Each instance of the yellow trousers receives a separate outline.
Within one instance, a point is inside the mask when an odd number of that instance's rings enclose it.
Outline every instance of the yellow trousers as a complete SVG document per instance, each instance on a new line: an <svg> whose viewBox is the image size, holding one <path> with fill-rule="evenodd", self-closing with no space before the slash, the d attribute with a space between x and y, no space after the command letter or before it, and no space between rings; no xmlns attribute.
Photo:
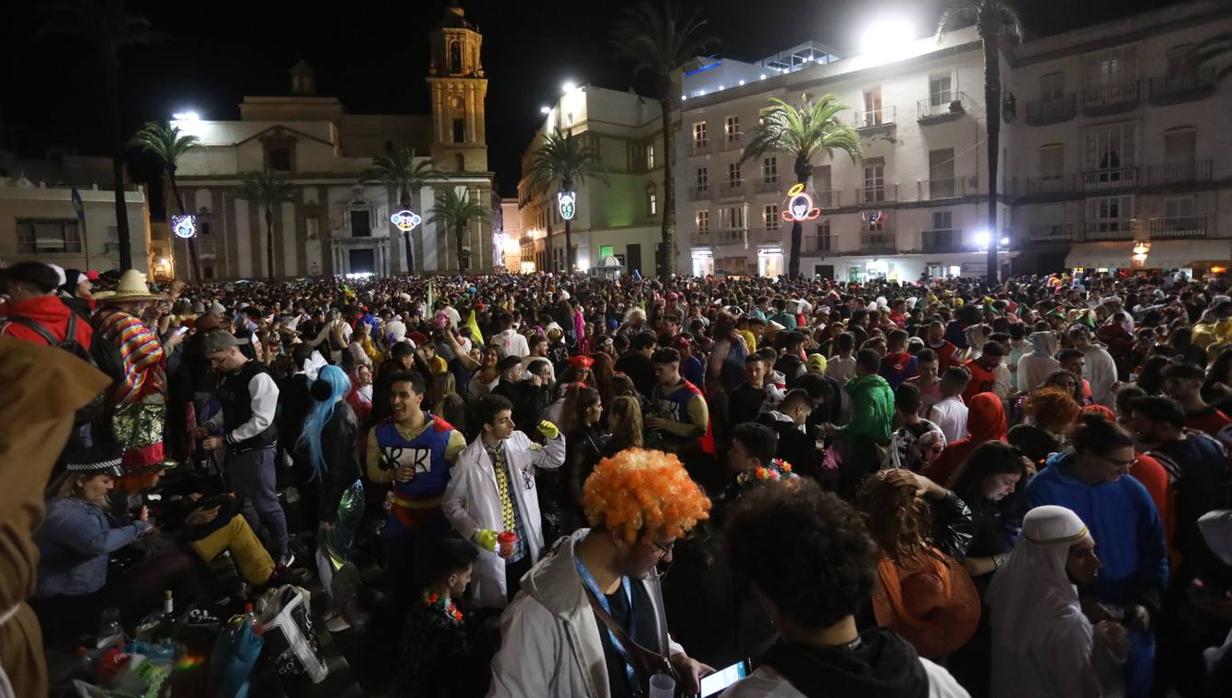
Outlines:
<svg viewBox="0 0 1232 698"><path fill-rule="evenodd" d="M275 568L275 563L243 516L237 514L224 526L206 537L191 543L192 548L208 563L225 550L230 550L240 572L247 582L254 585L261 585L267 582Z"/></svg>

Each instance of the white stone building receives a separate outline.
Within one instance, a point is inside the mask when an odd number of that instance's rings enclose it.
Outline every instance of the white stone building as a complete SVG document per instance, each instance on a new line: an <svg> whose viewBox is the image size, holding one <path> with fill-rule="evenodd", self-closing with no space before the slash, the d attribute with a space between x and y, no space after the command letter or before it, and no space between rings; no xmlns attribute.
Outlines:
<svg viewBox="0 0 1232 698"><path fill-rule="evenodd" d="M860 132L864 157L854 164L845 155L815 160L808 188L823 214L805 225L801 271L850 281L879 277L908 281L928 276L984 275L987 244L999 244L1003 272L1026 273L1071 267L1128 268L1135 243L1150 243L1147 267L1199 269L1227 264L1232 255L1232 163L1221 163L1218 153L1232 153L1232 136L1222 122L1232 109L1232 85L1215 87L1209 71L1191 69L1182 59L1190 45L1215 33L1232 30L1232 9L1224 2L1201 0L1002 49L1003 102L998 223L992 231L987 224L987 133L981 42L972 27L895 46L891 54L840 58L816 43L803 46L755 63L704 58L682 73L676 177L683 271L775 275L786 272L791 225L779 220L787 190L795 181L787 155L740 163L741 152L770 97L792 102L829 93L851 108L844 115Z"/></svg>
<svg viewBox="0 0 1232 698"><path fill-rule="evenodd" d="M598 151L607 182L592 177L576 186L576 214L571 225L572 243L575 249L577 269L586 270L610 256L619 260L627 272L655 273L655 252L661 233L662 179L663 175L661 111L657 100L625 92L587 85L566 91L551 108L523 155L519 198L522 229L520 260L525 271L565 269L564 222L559 215L555 188L543 195L530 195L526 179L534 151L539 147L545 134L558 128L582 139Z"/></svg>

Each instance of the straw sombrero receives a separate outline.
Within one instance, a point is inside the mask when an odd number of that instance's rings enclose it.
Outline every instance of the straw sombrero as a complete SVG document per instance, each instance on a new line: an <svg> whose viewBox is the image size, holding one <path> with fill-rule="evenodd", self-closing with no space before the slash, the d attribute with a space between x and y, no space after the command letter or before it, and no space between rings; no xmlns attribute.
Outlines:
<svg viewBox="0 0 1232 698"><path fill-rule="evenodd" d="M100 303L111 303L134 302L158 300L165 300L166 296L150 292L145 274L131 268L123 273L116 288L112 291L95 294L94 298Z"/></svg>

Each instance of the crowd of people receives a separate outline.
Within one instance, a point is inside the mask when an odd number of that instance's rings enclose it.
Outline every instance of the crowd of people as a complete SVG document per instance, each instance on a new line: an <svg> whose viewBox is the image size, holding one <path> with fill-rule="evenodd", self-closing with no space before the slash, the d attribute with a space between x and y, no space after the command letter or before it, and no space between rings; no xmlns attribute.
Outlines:
<svg viewBox="0 0 1232 698"><path fill-rule="evenodd" d="M726 690L729 696L1217 696L1232 686L1232 477L1232 299L1226 279L1163 275L1018 277L994 286L961 279L851 284L826 279L696 278L608 280L561 274L151 285L137 270L103 275L26 261L0 270L0 375L6 436L0 444L0 602L0 664L18 696L47 692L43 648L72 647L114 606L129 625L159 606L168 590L189 605L236 605L281 584L323 588L327 633L393 625L397 648L391 680L399 696L638 696L658 673L671 676L682 695L696 695L701 677L751 657L756 671ZM238 586L217 579L229 563Z"/></svg>

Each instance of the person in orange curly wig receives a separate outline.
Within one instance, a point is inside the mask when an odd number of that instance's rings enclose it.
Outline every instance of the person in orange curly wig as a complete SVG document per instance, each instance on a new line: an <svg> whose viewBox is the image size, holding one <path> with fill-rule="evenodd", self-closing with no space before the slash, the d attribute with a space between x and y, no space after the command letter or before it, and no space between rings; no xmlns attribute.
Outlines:
<svg viewBox="0 0 1232 698"><path fill-rule="evenodd" d="M510 698L517 696L572 698L578 696L647 694L650 675L672 671L685 694L697 694L700 677L714 669L688 656L683 647L669 636L660 577L654 570L659 562L670 562L676 541L709 515L710 502L673 454L631 447L599 462L584 484L583 507L591 526L563 539L522 579L522 590L502 616L502 642L493 664L491 697ZM637 661L627 662L616 648L620 633L609 629L615 624L636 646Z"/></svg>

